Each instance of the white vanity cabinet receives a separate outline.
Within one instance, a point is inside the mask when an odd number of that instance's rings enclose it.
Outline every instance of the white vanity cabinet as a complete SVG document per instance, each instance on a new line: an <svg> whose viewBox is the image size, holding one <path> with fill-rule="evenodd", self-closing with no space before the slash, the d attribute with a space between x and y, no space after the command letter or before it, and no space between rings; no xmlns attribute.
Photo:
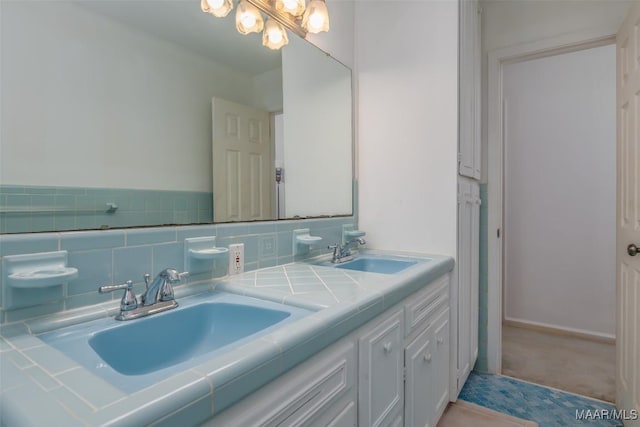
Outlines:
<svg viewBox="0 0 640 427"><path fill-rule="evenodd" d="M450 364L449 341L449 297L450 275L446 274L431 283L269 384L249 396L204 424L208 426L284 426L345 427L366 426L394 427L435 426L449 400L449 376Z"/></svg>
<svg viewBox="0 0 640 427"><path fill-rule="evenodd" d="M224 427L229 426L325 426L329 425L344 427L357 426L356 411L356 345L351 336L340 340L309 360L298 366L207 422L203 425Z"/></svg>
<svg viewBox="0 0 640 427"><path fill-rule="evenodd" d="M449 277L445 276L416 296L406 306L407 319L421 319L409 334L408 342L405 352L405 405L404 410L405 426L435 426L444 411L449 400L449 370L450 364L449 341Z"/></svg>
<svg viewBox="0 0 640 427"><path fill-rule="evenodd" d="M359 339L359 424L373 427L393 425L393 421L397 419L402 412L404 400L404 381L403 377L404 359L404 345L403 312L401 307L384 316L382 321L372 321L363 329L363 333Z"/></svg>

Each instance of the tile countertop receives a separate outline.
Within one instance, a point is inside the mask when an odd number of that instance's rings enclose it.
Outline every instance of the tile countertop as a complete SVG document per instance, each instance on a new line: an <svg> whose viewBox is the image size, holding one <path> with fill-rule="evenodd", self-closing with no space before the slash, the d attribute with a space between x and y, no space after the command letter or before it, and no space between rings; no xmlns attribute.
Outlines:
<svg viewBox="0 0 640 427"><path fill-rule="evenodd" d="M162 425L195 425L228 407L394 305L432 281L453 269L454 261L450 257L408 253L365 251L386 256L402 255L431 261L418 263L398 273L390 275L347 270L301 262L262 269L215 281L176 288L177 299L186 295L215 290L241 294L306 308L315 311L311 315L217 357L132 394L127 394L103 380L39 339L36 334L62 327L112 315L119 309L111 302L0 327L0 425L23 426L61 425L70 426L102 425L117 426Z"/></svg>

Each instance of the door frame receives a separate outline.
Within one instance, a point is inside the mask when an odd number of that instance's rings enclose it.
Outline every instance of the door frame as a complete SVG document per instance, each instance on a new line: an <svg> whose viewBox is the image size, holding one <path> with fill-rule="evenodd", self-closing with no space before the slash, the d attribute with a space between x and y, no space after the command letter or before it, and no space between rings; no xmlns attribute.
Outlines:
<svg viewBox="0 0 640 427"><path fill-rule="evenodd" d="M504 185L504 138L503 71L504 65L612 44L616 43L616 33L605 27L585 32L573 33L525 44L489 51L487 58L488 77L487 82L487 166L488 175L487 186L488 205L487 210L487 252L488 274L487 321L487 368L490 373L502 374L502 332L503 310L503 283Z"/></svg>

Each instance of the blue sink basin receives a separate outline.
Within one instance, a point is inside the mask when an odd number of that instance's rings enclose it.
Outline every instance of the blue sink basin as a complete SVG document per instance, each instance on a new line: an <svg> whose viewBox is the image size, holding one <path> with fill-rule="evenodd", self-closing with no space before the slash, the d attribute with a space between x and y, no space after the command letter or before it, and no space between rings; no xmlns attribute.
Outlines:
<svg viewBox="0 0 640 427"><path fill-rule="evenodd" d="M229 351L249 341L267 334L282 325L299 319L311 313L307 310L233 294L214 292L183 299L178 308L166 312L135 320L120 322L112 318L93 321L43 334L38 337L125 392L134 392L163 379L170 375L184 370Z"/></svg>
<svg viewBox="0 0 640 427"><path fill-rule="evenodd" d="M121 327L110 329L97 333L89 339L89 345L112 368L125 375L137 375L149 373L181 362L202 354L218 349L260 331L289 317L291 313L284 311L254 306L216 302L204 303L175 311L164 316L149 317L138 322L131 321Z"/></svg>
<svg viewBox="0 0 640 427"><path fill-rule="evenodd" d="M367 256L362 256L350 261L335 265L335 268L346 269L368 272L387 274L394 274L399 272L418 263L418 261L393 259Z"/></svg>

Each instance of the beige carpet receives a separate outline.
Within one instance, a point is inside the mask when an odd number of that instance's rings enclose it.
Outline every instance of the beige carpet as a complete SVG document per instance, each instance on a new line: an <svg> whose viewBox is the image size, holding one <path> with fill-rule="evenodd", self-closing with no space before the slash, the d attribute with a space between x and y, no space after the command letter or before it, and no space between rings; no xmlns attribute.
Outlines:
<svg viewBox="0 0 640 427"><path fill-rule="evenodd" d="M437 427L536 427L537 423L530 421L521 419L485 408L459 399L456 403L450 403L437 425Z"/></svg>
<svg viewBox="0 0 640 427"><path fill-rule="evenodd" d="M591 341L579 338L555 335L549 333L503 325L502 356L502 374L535 383L610 402L615 401L615 345Z"/></svg>

